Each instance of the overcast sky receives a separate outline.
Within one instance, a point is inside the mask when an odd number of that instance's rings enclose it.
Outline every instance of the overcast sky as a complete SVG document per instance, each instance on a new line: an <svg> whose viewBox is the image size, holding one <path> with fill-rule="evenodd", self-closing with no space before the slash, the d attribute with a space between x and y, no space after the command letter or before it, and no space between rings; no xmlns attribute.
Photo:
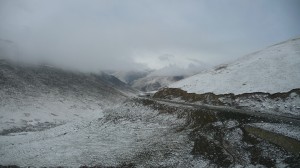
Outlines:
<svg viewBox="0 0 300 168"><path fill-rule="evenodd" d="M17 49L19 52L6 52L8 56L31 61L48 62L56 65L90 71L109 69L117 70L147 68L157 69L171 64L181 67L186 67L192 64L196 65L203 63L213 65L233 60L241 56L294 37L300 37L300 0L294 0L96 0L0 0L0 36L2 48Z"/></svg>

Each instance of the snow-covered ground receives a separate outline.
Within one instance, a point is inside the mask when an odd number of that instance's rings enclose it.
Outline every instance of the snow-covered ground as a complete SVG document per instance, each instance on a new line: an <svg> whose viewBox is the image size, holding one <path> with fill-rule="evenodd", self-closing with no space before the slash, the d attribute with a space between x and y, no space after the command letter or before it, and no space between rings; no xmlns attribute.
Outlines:
<svg viewBox="0 0 300 168"><path fill-rule="evenodd" d="M259 92L275 93L280 92L286 92L296 88L300 88L300 38L293 39L274 45L262 50L245 56L228 65L222 65L212 70L202 73L193 76L169 85L170 88L180 88L191 93L204 93L211 92L218 94L232 93L237 94Z"/></svg>
<svg viewBox="0 0 300 168"><path fill-rule="evenodd" d="M130 102L120 105L116 105L115 107L102 110L99 110L97 115L91 115L87 116L83 119L77 118L65 124L49 129L37 132L32 132L12 133L5 136L0 136L0 163L4 165L35 166L35 167L68 166L77 167L81 165L93 166L97 165L104 166L115 166L132 163L140 167L146 166L151 167L175 166L180 167L204 167L209 163L203 159L195 158L190 154L193 146L192 142L188 140L188 131L183 131L179 132L175 129L184 124L184 119L179 119L175 116L170 114L158 114L158 111Z"/></svg>
<svg viewBox="0 0 300 168"><path fill-rule="evenodd" d="M7 99L1 101L0 116L0 133L5 134L5 132L18 132L28 130L42 129L40 127L50 128L54 126L67 123L74 120L87 118L94 117L102 117L102 110L104 106L107 102L89 98L90 97L61 96L63 95L58 96L54 94L48 94L46 95L42 95L38 97L29 97L23 99L21 95L18 99Z"/></svg>
<svg viewBox="0 0 300 168"><path fill-rule="evenodd" d="M180 106L174 107L175 111L169 113L168 105L161 107L154 103L153 106L145 106L135 99L131 99L119 103L100 105L86 99L81 102L75 98L66 100L48 98L46 102L41 99L24 104L32 107L40 107L39 112L31 111L23 106L19 106L27 111L25 115L20 110L9 117L28 121L27 125L34 124L29 120L41 118L40 122L50 122L61 121L43 129L38 129L40 125L34 125L37 129L13 131L0 135L0 165L16 165L24 167L32 166L37 167L54 167L61 166L65 167L94 166L109 166L132 165L136 167L212 167L225 162L223 157L230 160L227 164L244 167L252 164L260 166L265 163L256 163L251 161L254 156L248 146L255 146L255 148L267 148L264 152L264 157L271 158L279 164L287 165L282 161L289 156L278 148L263 141L257 145L243 140L243 133L240 122L235 120L221 121L212 121L203 125L201 118L206 118L198 110L194 113ZM9 118L3 117L3 121Z"/></svg>

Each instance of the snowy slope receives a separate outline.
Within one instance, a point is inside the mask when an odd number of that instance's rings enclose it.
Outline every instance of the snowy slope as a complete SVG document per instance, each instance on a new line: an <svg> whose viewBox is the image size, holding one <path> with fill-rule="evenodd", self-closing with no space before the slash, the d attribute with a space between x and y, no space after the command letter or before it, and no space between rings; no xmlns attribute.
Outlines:
<svg viewBox="0 0 300 168"><path fill-rule="evenodd" d="M171 88L180 88L189 92L196 93L203 93L212 92L216 94L234 93L235 94L258 92L269 92L267 93L285 92L296 88L300 88L300 38L293 39L274 45L262 50L245 56L228 65L222 65L212 70L202 73L193 76L170 85Z"/></svg>
<svg viewBox="0 0 300 168"><path fill-rule="evenodd" d="M104 74L88 74L72 72L54 68L47 66L29 66L19 65L2 60L0 60L0 134L6 134L10 132L35 131L46 129L72 121L79 119L102 116L102 109L106 106L126 99L128 95L132 94L132 89L116 78L112 76Z"/></svg>
<svg viewBox="0 0 300 168"><path fill-rule="evenodd" d="M174 167L175 164L179 167L195 167L201 163L202 167L208 164L208 161L194 159L190 151L192 150L192 143L188 141L188 131L176 131L177 126L183 127L184 123L184 119L178 119L175 115L167 114L162 114L147 107L138 105L134 103L130 102L123 105L116 105L112 108L107 109L103 111L104 116L92 116L88 117L83 120L75 120L66 124L42 131L32 132L12 133L6 136L0 136L0 164L7 165L17 165L23 167L33 166L36 167L78 167L82 166L109 167L128 167L123 165L125 163L137 163L142 167Z"/></svg>

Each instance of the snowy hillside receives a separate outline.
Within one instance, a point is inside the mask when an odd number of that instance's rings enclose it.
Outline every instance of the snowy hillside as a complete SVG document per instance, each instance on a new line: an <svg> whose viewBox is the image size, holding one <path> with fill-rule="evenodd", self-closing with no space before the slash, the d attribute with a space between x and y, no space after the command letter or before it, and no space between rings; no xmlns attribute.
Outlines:
<svg viewBox="0 0 300 168"><path fill-rule="evenodd" d="M56 126L78 119L101 116L102 109L108 105L126 99L127 95L132 94L133 90L113 76L102 74L88 74L71 72L58 69L47 66L38 66L34 67L30 66L17 65L0 59L0 134L5 134L9 132L34 131Z"/></svg>
<svg viewBox="0 0 300 168"><path fill-rule="evenodd" d="M257 92L269 92L267 93L285 92L296 88L300 88L300 38L293 39L274 45L262 50L245 56L228 65L222 65L212 70L202 73L193 76L170 85L169 88L180 88L192 93L204 93L211 92L218 94L232 93L237 94Z"/></svg>

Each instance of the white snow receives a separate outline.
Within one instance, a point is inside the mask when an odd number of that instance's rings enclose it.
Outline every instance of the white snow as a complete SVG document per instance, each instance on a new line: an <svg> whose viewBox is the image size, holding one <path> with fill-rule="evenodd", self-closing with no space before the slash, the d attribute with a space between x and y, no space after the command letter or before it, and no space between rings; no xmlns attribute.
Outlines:
<svg viewBox="0 0 300 168"><path fill-rule="evenodd" d="M101 118L91 116L82 120L78 119L56 127L47 130L36 132L30 132L14 133L4 136L0 136L0 163L4 165L11 165L43 167L41 166L52 167L62 166L67 167L78 167L81 165L93 166L97 165L104 166L116 166L125 163L134 163L141 167L141 165L146 165L150 167L161 167L165 166L172 167L194 167L196 163L204 166L208 164L206 160L196 161L190 153L192 149L193 145L188 138L188 131L177 132L176 128L183 125L185 123L184 119L178 119L175 115L165 114L158 115L158 112L142 106L127 103L122 105L116 105L115 107L104 110L104 116Z"/></svg>
<svg viewBox="0 0 300 168"><path fill-rule="evenodd" d="M174 83L169 86L171 88L180 88L191 93L204 93L211 92L218 94L232 93L237 94L257 92L265 92L269 93L286 92L296 88L300 88L300 38L297 38L275 45L269 47L260 51L247 55L230 64L220 66L212 70L201 73Z"/></svg>
<svg viewBox="0 0 300 168"><path fill-rule="evenodd" d="M48 94L37 97L32 97L22 98L22 96L19 97L19 100L6 98L8 99L1 101L0 116L0 131L17 128L28 127L33 127L42 124L52 124L53 126L63 124L75 120L88 118L95 117L95 118L103 116L102 112L105 101L101 100L92 99L84 96L80 97L71 96L65 97L52 94Z"/></svg>

